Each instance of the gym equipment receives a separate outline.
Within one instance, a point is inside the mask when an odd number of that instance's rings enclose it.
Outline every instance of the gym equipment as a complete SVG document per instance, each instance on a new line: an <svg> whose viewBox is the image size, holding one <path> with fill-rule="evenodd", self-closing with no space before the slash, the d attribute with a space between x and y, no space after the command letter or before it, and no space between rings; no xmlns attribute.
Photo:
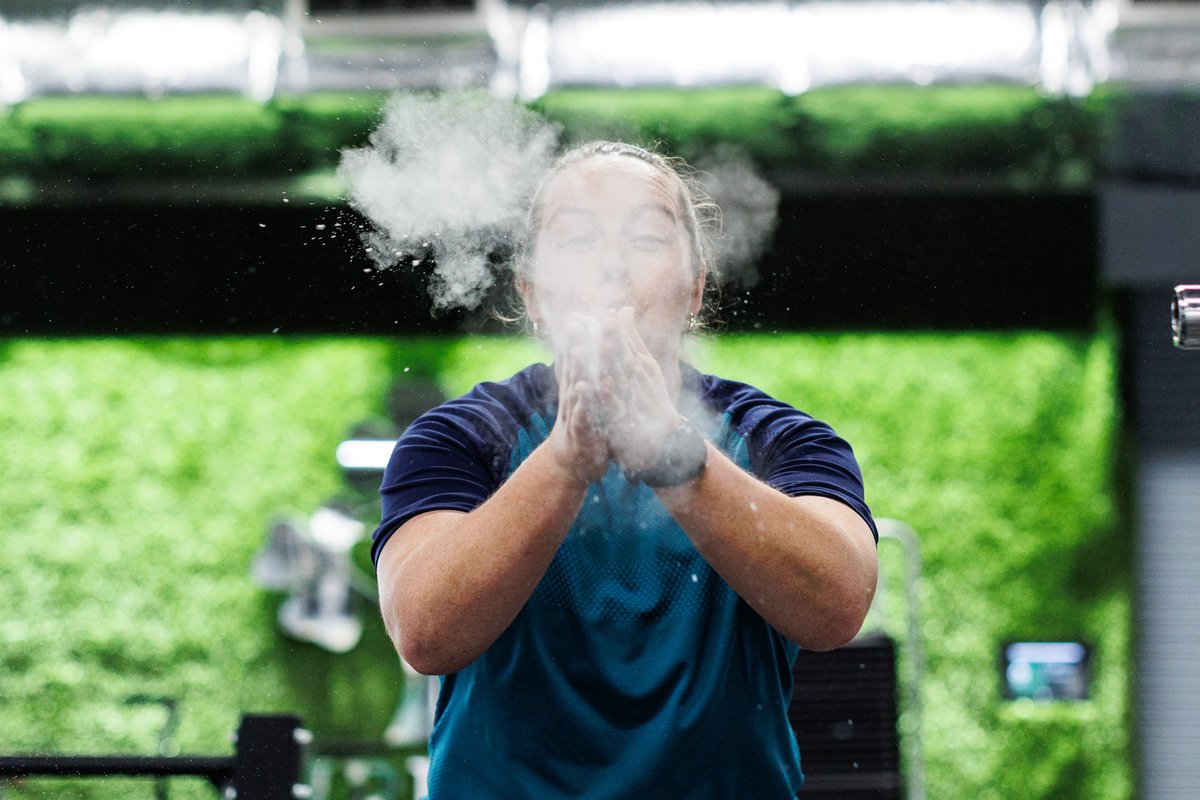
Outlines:
<svg viewBox="0 0 1200 800"><path fill-rule="evenodd" d="M312 741L311 733L302 727L300 719L292 715L243 715L236 735L236 754L228 757L188 755L174 757L114 755L89 756L64 754L0 756L0 777L49 777L68 778L122 776L150 777L193 776L207 778L224 800L302 800L311 796L311 788L299 781L303 750Z"/></svg>
<svg viewBox="0 0 1200 800"><path fill-rule="evenodd" d="M801 651L793 667L795 683L788 717L797 736L806 781L800 798L827 798L831 800L899 800L903 796L900 769L895 645L890 637L876 632L860 636L846 646L827 652Z"/></svg>
<svg viewBox="0 0 1200 800"><path fill-rule="evenodd" d="M889 594L884 571L863 631L848 645L825 653L801 650L793 666L794 688L787 715L798 741L806 781L798 796L804 800L924 800L925 793L922 761L920 688L924 666L918 603L921 562L917 534L900 520L877 518L881 546L886 540L899 544L903 552L903 592L905 599L904 658L898 659L895 639L884 631L887 615L883 609Z"/></svg>

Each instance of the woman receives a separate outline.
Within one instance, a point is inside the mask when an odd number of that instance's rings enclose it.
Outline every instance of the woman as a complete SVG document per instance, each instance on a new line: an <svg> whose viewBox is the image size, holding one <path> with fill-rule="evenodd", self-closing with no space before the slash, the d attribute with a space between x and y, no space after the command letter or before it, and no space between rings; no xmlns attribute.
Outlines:
<svg viewBox="0 0 1200 800"><path fill-rule="evenodd" d="M797 648L829 649L850 641L861 626L876 586L875 533L851 449L826 426L749 386L698 373L682 360L683 337L701 310L706 277L702 207L685 179L664 158L627 144L592 143L566 154L545 179L533 200L518 281L530 320L555 353L555 366L532 365L504 382L483 384L415 421L398 443L382 486L385 513L374 542L384 623L401 656L421 672L444 676L430 743L429 800L523 798L793 798L802 781L796 745L786 715Z"/></svg>

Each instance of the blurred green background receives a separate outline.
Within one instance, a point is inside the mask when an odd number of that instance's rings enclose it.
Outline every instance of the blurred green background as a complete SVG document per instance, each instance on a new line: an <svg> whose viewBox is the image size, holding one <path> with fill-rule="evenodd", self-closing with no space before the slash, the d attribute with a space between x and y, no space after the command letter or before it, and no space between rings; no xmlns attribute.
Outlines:
<svg viewBox="0 0 1200 800"><path fill-rule="evenodd" d="M373 610L363 608L367 633L353 652L337 656L287 638L275 623L281 596L255 587L248 570L272 519L283 513L306 514L344 488L333 450L357 422L384 416L386 394L396 383L432 377L448 396L542 358L538 346L523 339L483 336L407 338L10 339L0 344L0 536L6 557L0 561L0 752L153 753L162 710L125 704L135 694L173 695L180 702L179 750L224 755L241 712L295 711L319 738L379 739L399 699L402 671ZM1134 791L1129 738L1130 536L1125 523L1115 337L1104 325L1094 332L730 334L699 341L695 358L701 369L753 383L834 425L856 447L874 513L905 521L919 533L925 571L918 591L926 662L922 734L928 798L1128 799ZM1075 704L1002 700L999 643L1012 639L1083 639L1094 646L1092 698ZM153 797L150 781L29 781L0 789L4 797ZM884 541L880 554L891 590L902 588L899 552ZM172 797L213 797L212 789L193 779L172 781ZM883 622L903 642L901 601ZM364 544L354 557L369 567Z"/></svg>
<svg viewBox="0 0 1200 800"><path fill-rule="evenodd" d="M274 518L305 515L346 489L333 450L358 422L385 417L387 393L398 384L433 379L448 396L544 357L531 341L499 336L258 337L211 335L200 337L28 338L39 317L1 318L0 432L0 689L0 752L153 753L164 718L161 708L126 704L132 694L172 696L180 703L177 748L186 753L225 754L242 712L296 712L320 739L379 740L401 697L402 671L374 611L364 605L365 635L353 652L338 656L286 637L275 620L283 595L256 587L249 568ZM1063 331L722 334L696 344L700 368L758 386L830 423L856 447L874 513L904 521L919 534L925 572L918 588L926 671L919 687L926 796L932 800L1120 800L1134 794L1130 662L1133 571L1118 383L1119 335L1104 321ZM1113 125L1132 98L1105 86L1083 99L1049 96L1030 86L831 86L791 98L773 89L553 91L533 104L572 140L603 136L657 143L688 159L719 145L736 144L773 178L790 180L792 195L855 196L866 187L909 198L931 191L995 194L1008 199L1086 197L1104 169ZM264 104L239 96L39 97L0 113L0 213L78 206L103 212L105 203L145 203L148 186L175 203L264 209L286 195L298 205L339 204L344 189L332 175L342 148L360 144L378 122L383 93L354 91L277 97ZM1092 698L1071 704L1002 700L999 649L1006 640L1083 640L1093 646ZM30 781L0 786L0 797L153 798L150 780ZM889 596L902 593L901 553L887 540L879 548ZM898 639L906 665L902 597L891 598L881 623ZM198 780L177 779L171 797L212 798L215 793ZM917 260L886 269L918 285L931 280ZM30 279L25 293L41 311L43 284ZM161 265L152 258L134 275L156 279ZM16 265L22 230L2 253ZM403 330L442 330L423 318ZM1050 281L1054 270L1014 264ZM365 543L352 555L369 572ZM397 772L412 749L389 756ZM219 282L206 272L179 279ZM50 323L69 330L69 311Z"/></svg>
<svg viewBox="0 0 1200 800"><path fill-rule="evenodd" d="M1117 88L1101 87L1084 99L1050 96L1026 85L984 85L964 86L830 86L792 97L772 88L740 87L692 89L559 89L540 98L531 107L563 127L567 139L616 138L660 144L665 152L691 159L719 144L738 146L766 171L780 169L833 179L855 176L878 180L900 177L926 182L966 178L1015 189L1080 191L1095 179L1116 120L1133 98ZM332 177L342 147L361 144L378 123L386 93L357 91L282 95L265 104L231 95L178 96L155 100L123 96L32 98L0 115L0 203L44 201L44 192L63 182L139 180L178 177L232 181L278 181L294 196L339 195L342 189ZM273 185L262 196L277 199L279 186Z"/></svg>

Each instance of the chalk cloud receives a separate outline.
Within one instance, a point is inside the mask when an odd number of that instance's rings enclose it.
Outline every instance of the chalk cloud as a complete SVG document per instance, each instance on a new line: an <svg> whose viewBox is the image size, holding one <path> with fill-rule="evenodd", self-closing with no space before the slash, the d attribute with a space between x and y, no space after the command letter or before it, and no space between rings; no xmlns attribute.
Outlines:
<svg viewBox="0 0 1200 800"><path fill-rule="evenodd" d="M458 308L477 309L507 264L489 257L496 249L511 245L522 223L525 209L541 175L551 166L558 144L559 128L521 105L496 99L484 92L396 95L383 109L383 120L365 146L344 151L336 174L348 188L348 203L368 220L372 228L362 233L366 250L381 270L403 264L434 269L428 287L435 312Z"/></svg>

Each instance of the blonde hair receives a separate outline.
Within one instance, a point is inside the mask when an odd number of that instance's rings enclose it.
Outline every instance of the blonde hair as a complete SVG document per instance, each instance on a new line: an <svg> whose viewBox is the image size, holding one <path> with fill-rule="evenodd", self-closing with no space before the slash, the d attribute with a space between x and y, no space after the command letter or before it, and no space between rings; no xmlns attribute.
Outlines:
<svg viewBox="0 0 1200 800"><path fill-rule="evenodd" d="M632 144L607 141L591 141L571 148L562 154L542 179L532 197L523 227L518 236L514 250L514 284L511 288L509 303L512 313L508 315L496 314L499 319L509 322L528 321L521 294L517 285L519 280L528 274L529 262L543 220L545 191L550 182L566 168L590 158L606 156L629 157L650 165L666 181L688 236L693 270L696 276L706 274L706 296L715 293L718 282L714 273L713 243L720 234L721 220L720 210L696 180L693 171L682 159L663 155Z"/></svg>

